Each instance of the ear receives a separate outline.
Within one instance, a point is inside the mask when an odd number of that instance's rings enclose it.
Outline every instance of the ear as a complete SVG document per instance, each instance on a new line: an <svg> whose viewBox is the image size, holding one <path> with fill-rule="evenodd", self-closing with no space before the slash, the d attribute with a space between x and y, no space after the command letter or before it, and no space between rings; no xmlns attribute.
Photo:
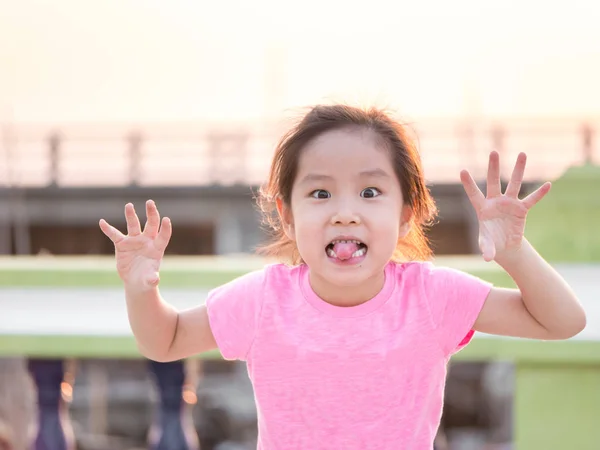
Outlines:
<svg viewBox="0 0 600 450"><path fill-rule="evenodd" d="M413 213L409 205L404 205L402 208L399 227L399 238L401 239L405 238L411 229Z"/></svg>
<svg viewBox="0 0 600 450"><path fill-rule="evenodd" d="M295 240L295 235L293 223L293 218L291 208L284 202L282 198L278 196L276 200L276 205L282 228L287 237L292 240Z"/></svg>

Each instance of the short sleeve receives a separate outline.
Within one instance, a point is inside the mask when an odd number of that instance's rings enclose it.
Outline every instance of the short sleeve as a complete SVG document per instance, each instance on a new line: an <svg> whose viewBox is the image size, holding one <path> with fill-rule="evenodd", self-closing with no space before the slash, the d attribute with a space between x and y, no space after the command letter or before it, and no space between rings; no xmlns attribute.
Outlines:
<svg viewBox="0 0 600 450"><path fill-rule="evenodd" d="M492 287L492 284L475 276L455 269L444 267L437 267L430 263L425 263L423 267L423 287L438 339L446 355L451 355L461 350L472 340L474 333L473 326Z"/></svg>
<svg viewBox="0 0 600 450"><path fill-rule="evenodd" d="M245 360L253 342L261 313L266 275L264 269L248 273L210 291L206 300L207 311L210 327L218 347L224 359L229 360Z"/></svg>

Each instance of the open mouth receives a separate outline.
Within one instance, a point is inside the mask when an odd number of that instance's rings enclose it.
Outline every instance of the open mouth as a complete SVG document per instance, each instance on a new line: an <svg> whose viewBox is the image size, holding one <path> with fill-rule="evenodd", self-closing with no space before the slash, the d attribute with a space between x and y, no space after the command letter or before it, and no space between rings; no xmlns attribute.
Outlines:
<svg viewBox="0 0 600 450"><path fill-rule="evenodd" d="M366 244L358 240L332 240L326 247L326 254L331 258L335 258L341 260L347 260L353 258L363 257L367 252L368 248Z"/></svg>

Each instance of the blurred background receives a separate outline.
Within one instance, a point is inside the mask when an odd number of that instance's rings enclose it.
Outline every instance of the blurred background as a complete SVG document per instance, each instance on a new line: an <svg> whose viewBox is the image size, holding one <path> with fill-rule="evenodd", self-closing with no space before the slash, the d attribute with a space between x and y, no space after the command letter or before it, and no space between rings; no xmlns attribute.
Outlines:
<svg viewBox="0 0 600 450"><path fill-rule="evenodd" d="M112 243L98 230L99 217L124 229L123 205L131 200L143 218L144 200L152 198L175 225L161 281L175 306L188 307L203 301L209 289L266 263L252 252L266 237L252 197L266 176L275 144L290 124L313 104L335 102L386 107L403 121L418 142L428 182L441 212L429 235L437 259L504 286L513 282L493 264L484 264L478 254L476 221L459 181L459 171L467 167L483 184L489 151L499 150L505 180L521 150L529 156L524 194L548 180L555 182L551 194L532 212L526 235L571 283L588 309L588 328L571 342L554 346L479 337L451 363L437 449L600 449L596 420L600 413L600 325L596 320L600 267L600 145L597 138L600 127L600 4L591 0L548 3L539 1L443 1L350 3L339 1L150 1L0 0L0 449L83 449L256 449L256 410L244 363L222 362L218 354L170 364L153 364L140 358L130 335L120 285L114 269Z"/></svg>

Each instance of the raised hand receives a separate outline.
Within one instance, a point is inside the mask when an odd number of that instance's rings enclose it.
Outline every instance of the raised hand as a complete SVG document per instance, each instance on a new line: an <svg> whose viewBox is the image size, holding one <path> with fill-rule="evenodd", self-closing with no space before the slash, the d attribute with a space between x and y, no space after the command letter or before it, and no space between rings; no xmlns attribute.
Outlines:
<svg viewBox="0 0 600 450"><path fill-rule="evenodd" d="M519 249L523 240L527 212L549 192L551 184L547 182L523 199L519 199L518 195L520 191L526 164L526 153L520 153L505 193L501 192L499 156L497 152L490 153L487 180L487 196L483 195L468 171L463 170L460 175L461 181L470 201L476 212L479 222L479 246L485 260L490 261Z"/></svg>
<svg viewBox="0 0 600 450"><path fill-rule="evenodd" d="M127 287L139 291L151 289L159 283L159 271L161 262L172 233L171 221L166 216L161 222L159 213L155 204L152 200L147 200L146 206L147 221L143 231L133 205L129 202L125 207L125 213L127 225L127 236L101 218L99 224L101 229L104 233L114 244L118 274Z"/></svg>

